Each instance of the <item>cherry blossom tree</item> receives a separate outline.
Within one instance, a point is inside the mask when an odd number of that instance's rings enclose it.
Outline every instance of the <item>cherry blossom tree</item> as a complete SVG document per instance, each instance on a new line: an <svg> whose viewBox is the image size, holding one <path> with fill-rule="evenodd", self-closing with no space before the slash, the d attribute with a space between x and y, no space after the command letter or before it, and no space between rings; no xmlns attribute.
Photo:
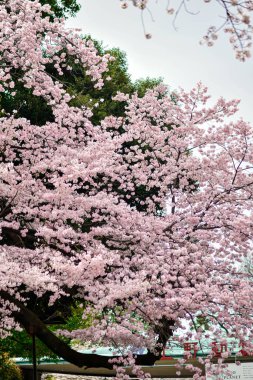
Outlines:
<svg viewBox="0 0 253 380"><path fill-rule="evenodd" d="M236 53L236 58L242 61L250 57L251 53L253 25L252 22L253 0L246 1L230 0L227 1L223 0L215 0L221 11L220 15L222 19L221 23L217 25L213 25L209 26L206 34L203 38L201 42L211 46L214 44L222 30L229 35L229 41ZM174 15L174 21L182 10L192 15L197 15L191 9L191 2L185 0L175 1L167 1L166 12L170 15ZM120 0L121 6L124 10L131 4L142 11L149 10L149 5L153 0ZM145 31L145 26L143 23L146 38L151 38L151 34ZM204 0L205 3L210 3L212 0Z"/></svg>
<svg viewBox="0 0 253 380"><path fill-rule="evenodd" d="M53 65L58 75L72 68L67 64L70 58L81 64L92 79L96 88L101 88L107 77L109 55L99 56L91 41L82 40L76 32L65 29L62 21L41 16L51 10L37 1L21 0L8 0L0 8L0 91L14 97L16 87L22 84L51 108L51 119L43 123L33 124L26 118L18 117L16 112L3 114L0 119L0 142L1 162L0 200L1 234L0 289L1 335L6 335L10 330L23 328L28 332L34 334L58 355L77 365L112 368L114 364L131 363L137 376L144 376L138 365L154 363L161 355L162 349L187 321L194 326L198 315L209 320L210 329L207 333L199 328L185 331L184 339L198 339L207 335L218 338L224 333L239 340L246 351L252 349L252 281L240 265L252 250L253 168L252 127L242 120L236 122L229 119L237 111L238 101L225 101L222 97L210 105L206 88L200 83L188 93L182 90L170 95L162 84L141 96L118 93L114 99L125 104L125 116L106 116L98 126L91 123L92 108L70 106L71 97L63 85L47 67ZM81 300L85 306L84 318L92 318L91 327L63 334L99 345L107 344L124 349L123 359L108 360L105 356L78 353L46 328L44 310L55 310L73 299ZM132 347L146 347L146 354L131 356ZM202 375L195 369L195 379ZM118 376L125 376L120 368ZM211 352L206 363L213 357Z"/></svg>

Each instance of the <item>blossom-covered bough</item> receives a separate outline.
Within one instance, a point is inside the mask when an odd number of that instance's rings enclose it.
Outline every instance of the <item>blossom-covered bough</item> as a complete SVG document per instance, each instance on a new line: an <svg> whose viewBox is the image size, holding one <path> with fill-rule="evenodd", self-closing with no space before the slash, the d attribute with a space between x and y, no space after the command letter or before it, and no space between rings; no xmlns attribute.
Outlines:
<svg viewBox="0 0 253 380"><path fill-rule="evenodd" d="M212 106L208 105L207 89L200 83L189 93L181 91L172 96L167 95L164 86L159 86L142 97L118 93L116 99L125 104L125 116L118 118L111 116L104 119L99 126L91 123L92 110L85 108L77 108L70 105L71 97L57 78L47 67L53 64L58 76L70 68L68 62L70 58L83 65L97 87L102 87L110 56L99 56L91 42L82 40L75 32L67 31L59 20L52 21L44 15L50 10L37 1L21 0L8 0L0 8L0 70L1 92L13 96L20 83L52 108L51 120L41 125L32 125L28 119L17 117L15 112L0 117L0 204L1 230L0 253L0 290L1 332L3 336L13 329L21 327L34 334L58 355L79 366L112 368L114 362L95 354L81 354L69 347L47 328L43 321L49 312L74 299L84 302L86 315L93 318L92 326L70 333L71 337L98 344L124 348L125 360L133 366L138 376L144 376L136 365L153 364L161 355L162 349L177 331L190 323L196 330L186 329L183 340L198 339L207 335L219 339L224 333L239 340L250 352L252 337L252 281L242 269L244 258L250 255L252 250L253 164L252 128L242 120L231 122L228 118L236 113L238 101L225 101L222 97ZM209 326L208 332L196 326L197 316L207 319ZM131 347L147 347L146 354L131 357ZM196 368L195 378L201 376ZM118 376L125 376L120 369Z"/></svg>
<svg viewBox="0 0 253 380"><path fill-rule="evenodd" d="M221 31L223 31L228 34L230 43L235 51L237 60L244 61L251 56L252 37L253 29L252 21L253 1L251 0L242 1L234 0L217 0L212 2L217 4L217 8L220 13L221 22L216 25L212 25L208 27L206 35L202 39L201 43L207 44L207 46L213 46ZM177 1L175 0L167 0L166 11L169 15L174 15L174 23L175 20L182 10L192 15L198 14L192 11L191 6L196 7L196 2L191 2L184 0ZM150 0L120 0L121 6L125 10L130 3L142 11L149 10L149 5L154 1ZM145 31L145 24L143 24L146 38L151 38L151 34ZM211 3L212 0L204 0L205 3ZM202 5L200 1L198 5Z"/></svg>

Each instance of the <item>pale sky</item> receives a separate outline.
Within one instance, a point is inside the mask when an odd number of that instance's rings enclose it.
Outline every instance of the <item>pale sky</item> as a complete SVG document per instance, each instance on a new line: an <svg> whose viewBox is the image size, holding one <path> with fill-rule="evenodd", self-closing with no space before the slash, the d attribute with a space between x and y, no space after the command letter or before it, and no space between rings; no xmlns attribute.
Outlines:
<svg viewBox="0 0 253 380"><path fill-rule="evenodd" d="M208 26L222 22L221 15L222 14L215 1L204 5L203 0L189 2L191 11L200 12L193 16L182 11L176 21L177 30L172 26L173 16L169 16L165 11L167 0L150 0L151 13L154 19L153 23L148 12L144 13L146 31L152 34L152 39L147 40L144 35L141 19L140 11L132 6L125 10L121 9L119 0L78 0L82 7L76 17L68 20L67 27L82 28L83 34L89 34L93 37L103 42L106 47L117 47L126 52L129 66L129 71L133 79L148 77L163 77L165 82L173 91L182 86L187 91L200 81L207 85L213 98L224 97L228 99L241 99L240 110L237 117L242 117L253 124L253 101L252 97L253 75L253 57L245 63L240 62L235 59L233 50L229 45L223 32L213 48L199 45L199 41L206 31Z"/></svg>

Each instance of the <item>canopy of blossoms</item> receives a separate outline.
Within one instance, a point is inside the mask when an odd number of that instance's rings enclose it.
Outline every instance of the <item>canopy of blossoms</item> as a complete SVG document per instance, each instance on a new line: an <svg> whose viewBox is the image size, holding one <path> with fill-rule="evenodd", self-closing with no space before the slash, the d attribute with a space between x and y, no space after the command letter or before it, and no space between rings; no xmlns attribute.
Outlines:
<svg viewBox="0 0 253 380"><path fill-rule="evenodd" d="M53 118L43 125L32 125L29 120L17 117L15 112L0 117L0 225L1 231L0 254L0 294L1 330L3 337L10 329L23 327L28 331L32 331L59 355L76 364L77 356L49 332L30 306L30 299L47 297L50 306L63 297L76 298L86 303L85 315L93 316L92 327L72 332L71 336L96 344L120 347L144 347L148 349L146 355L136 357L136 364L155 360L174 333L187 322L197 329L186 329L184 339L198 339L202 336L220 337L224 333L244 344L244 349L250 350L252 337L252 278L242 269L244 260L252 251L253 165L252 127L242 120L228 121L237 111L238 100L225 101L222 97L210 106L206 88L200 83L189 93L182 91L169 95L162 84L141 97L118 93L115 99L125 104L125 117L107 117L98 126L91 123L92 109L74 107L69 104L71 97L66 91L63 84L47 71L47 66L53 64L59 75L70 68L67 63L70 56L83 66L98 88L102 87L110 56L100 56L91 42L83 40L73 31L66 30L60 20L41 17L50 10L37 1L21 0L7 0L0 8L0 76L1 92L15 96L16 86L21 84L51 107ZM93 361L94 356L78 354L79 365L110 366L106 359ZM196 316L206 318L210 323L208 331L196 326ZM135 359L130 356L126 360L133 366Z"/></svg>

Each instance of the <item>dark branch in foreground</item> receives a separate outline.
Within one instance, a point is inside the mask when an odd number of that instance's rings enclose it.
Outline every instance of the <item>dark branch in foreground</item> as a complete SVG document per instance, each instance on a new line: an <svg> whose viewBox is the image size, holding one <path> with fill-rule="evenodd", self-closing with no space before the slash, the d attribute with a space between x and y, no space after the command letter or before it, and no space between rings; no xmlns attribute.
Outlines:
<svg viewBox="0 0 253 380"><path fill-rule="evenodd" d="M5 291L0 291L0 297L5 300L10 302L20 309L12 313L16 321L22 325L28 334L33 334L38 338L53 352L58 356L79 367L88 367L97 368L101 367L109 369L113 369L113 363L108 362L111 359L119 357L117 356L112 356L108 357L95 354L87 354L78 352L71 348L54 334L47 327L37 316L37 315L30 310L21 302L15 299L16 298ZM150 352L146 354L140 355L136 355L136 364L141 365L151 365L161 357L157 356Z"/></svg>

